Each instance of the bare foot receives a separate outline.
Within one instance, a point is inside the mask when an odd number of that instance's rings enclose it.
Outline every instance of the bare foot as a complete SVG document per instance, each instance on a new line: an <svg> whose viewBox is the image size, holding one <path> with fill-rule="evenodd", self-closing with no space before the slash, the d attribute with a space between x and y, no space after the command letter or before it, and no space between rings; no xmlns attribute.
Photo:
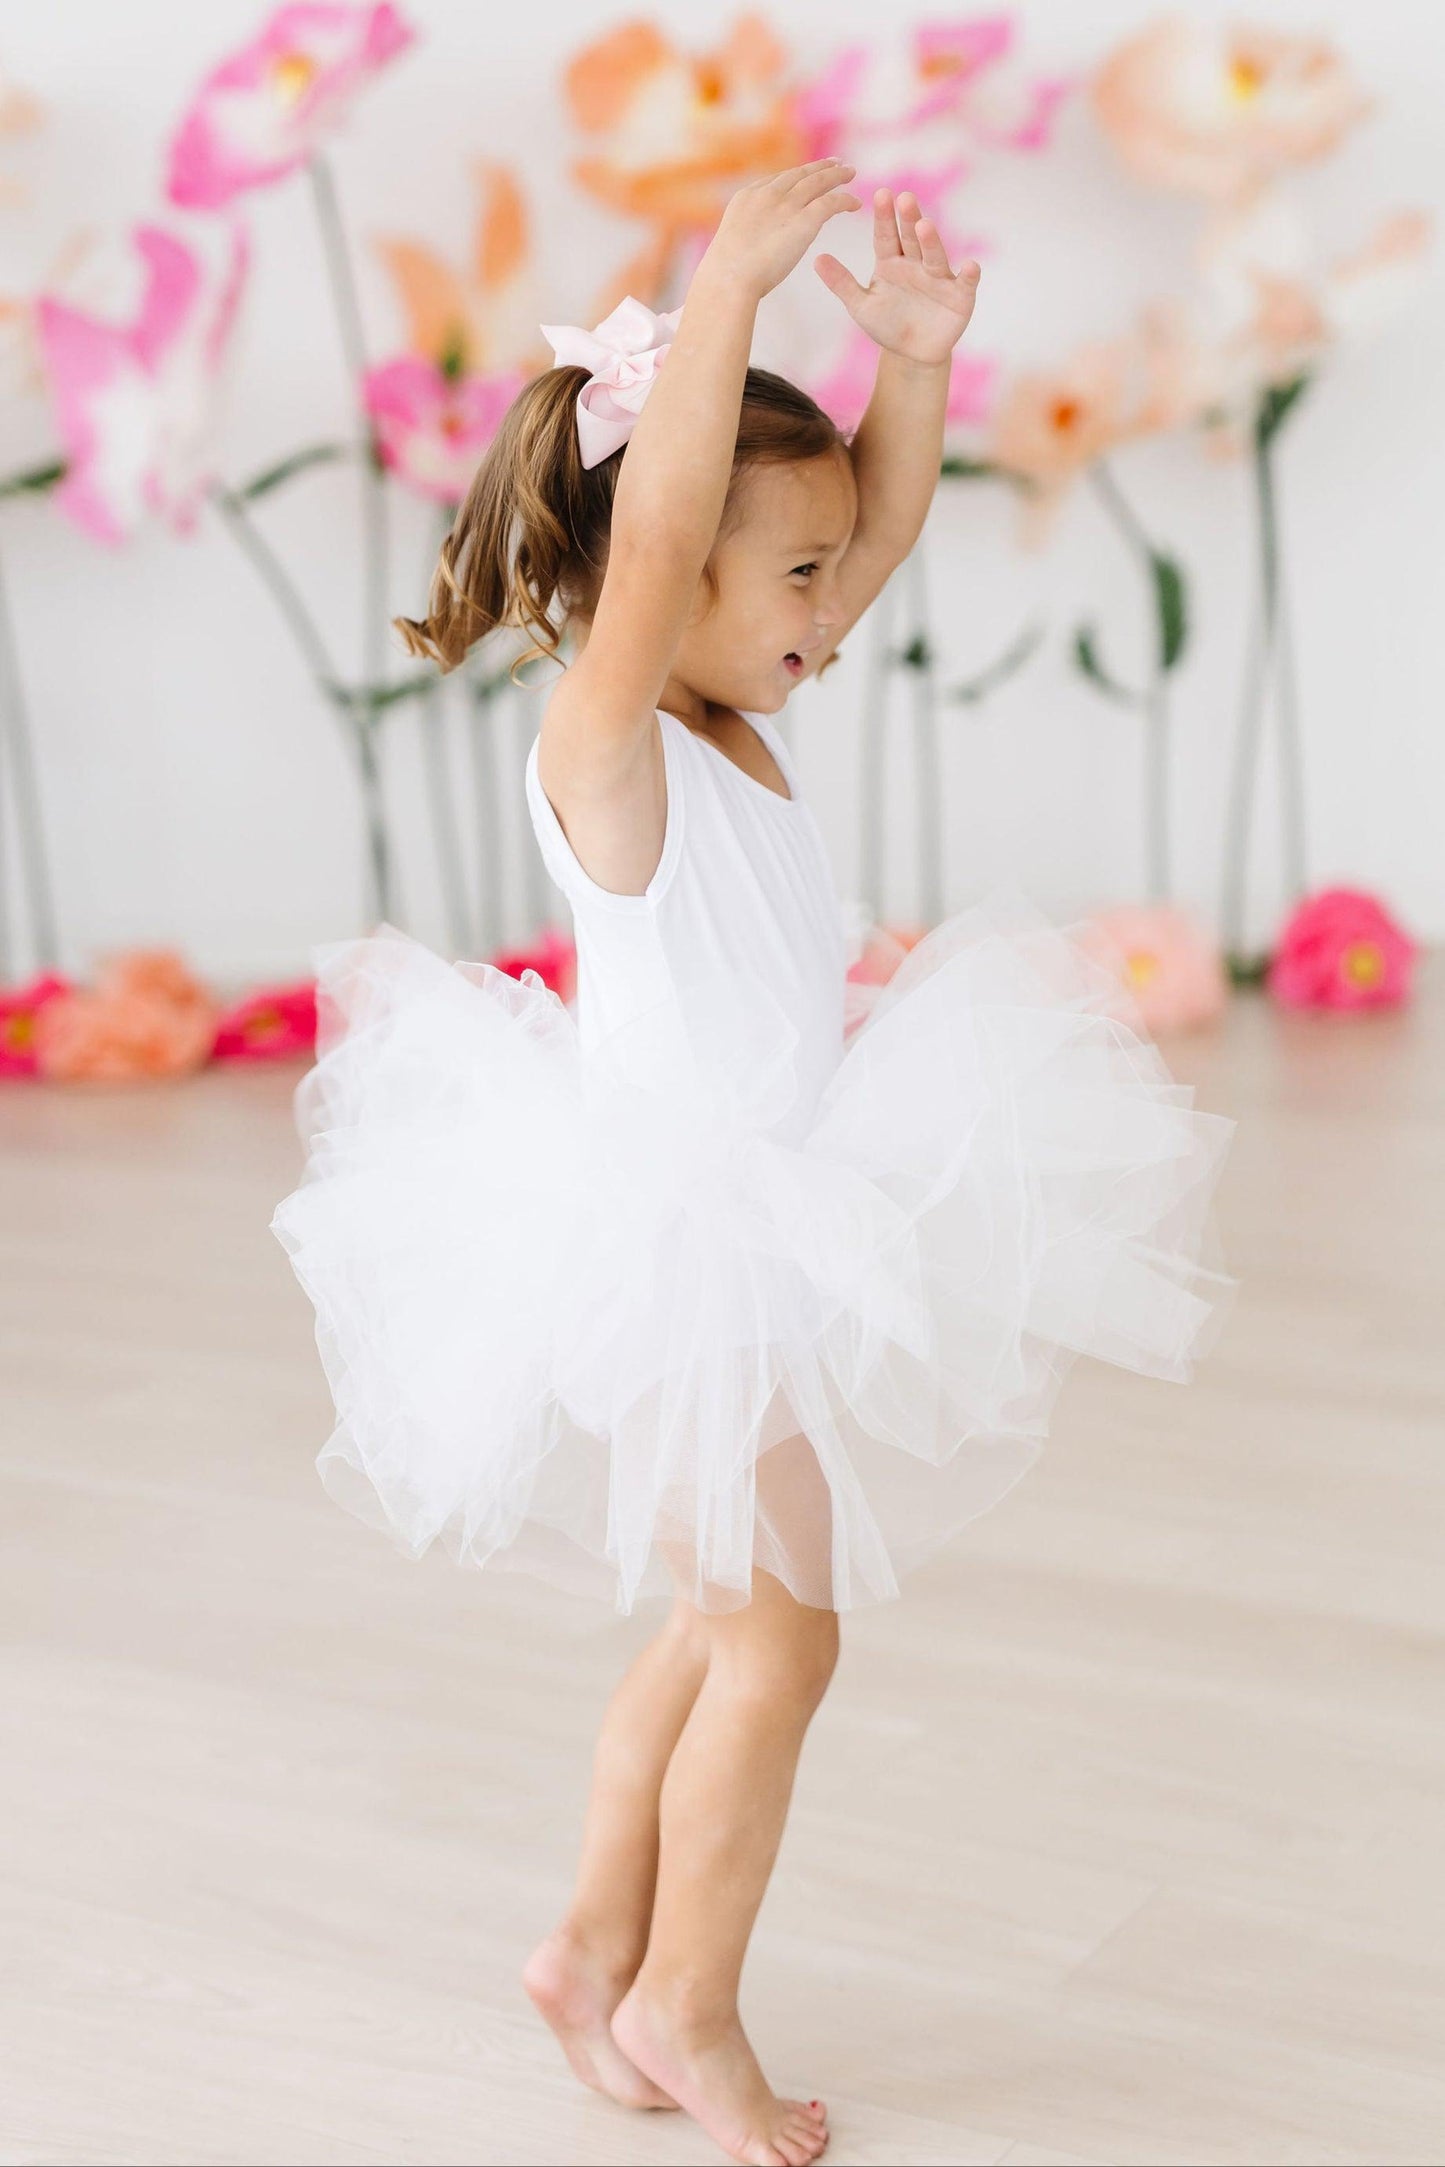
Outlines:
<svg viewBox="0 0 1445 2167"><path fill-rule="evenodd" d="M622 1998L612 2016L612 2036L628 2059L680 2104L734 2160L756 2167L805 2167L820 2156L828 2142L826 2110L820 2100L805 2103L772 2093L735 2014L723 2022L703 2027L681 2021L662 2000L651 1999L639 1980Z"/></svg>
<svg viewBox="0 0 1445 2167"><path fill-rule="evenodd" d="M561 1927L539 1944L523 1969L523 1984L530 1998L556 2034L574 2071L588 2084L628 2107L675 2109L678 2103L635 2066L612 2037L608 2022L628 1984L630 1975L621 1975Z"/></svg>

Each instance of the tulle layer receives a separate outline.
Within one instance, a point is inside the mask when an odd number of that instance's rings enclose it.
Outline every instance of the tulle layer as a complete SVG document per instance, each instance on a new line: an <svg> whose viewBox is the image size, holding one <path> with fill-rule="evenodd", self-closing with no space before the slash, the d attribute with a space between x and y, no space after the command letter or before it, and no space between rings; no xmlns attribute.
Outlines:
<svg viewBox="0 0 1445 2167"><path fill-rule="evenodd" d="M802 1602L842 1610L895 1596L904 1573L1001 1496L1037 1457L1062 1380L1079 1353L1182 1382L1215 1339L1236 1284L1222 1268L1210 1199L1235 1123L1194 1109L1113 980L1017 893L997 892L928 933L871 1001L817 1104L800 1106L794 1082L795 1027L767 1000L720 982L684 1034L662 1007L583 1056L572 1014L533 972L517 980L486 964L450 965L394 928L316 951L322 1025L317 1062L295 1095L308 1164L272 1222L311 1300L338 1421L317 1462L331 1495L417 1556L439 1537L457 1561L517 1566L630 1611L641 1597L681 1593L709 1612L746 1603L755 1564L775 1573Z"/></svg>

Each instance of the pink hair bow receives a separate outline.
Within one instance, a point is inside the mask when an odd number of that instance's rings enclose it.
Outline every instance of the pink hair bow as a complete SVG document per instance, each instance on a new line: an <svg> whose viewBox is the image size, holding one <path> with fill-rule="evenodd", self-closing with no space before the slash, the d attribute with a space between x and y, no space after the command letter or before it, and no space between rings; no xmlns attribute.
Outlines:
<svg viewBox="0 0 1445 2167"><path fill-rule="evenodd" d="M591 372L577 399L578 432L584 469L594 467L627 442L681 319L681 308L658 315L630 295L592 332L576 326L540 326L555 355L554 366L581 365Z"/></svg>

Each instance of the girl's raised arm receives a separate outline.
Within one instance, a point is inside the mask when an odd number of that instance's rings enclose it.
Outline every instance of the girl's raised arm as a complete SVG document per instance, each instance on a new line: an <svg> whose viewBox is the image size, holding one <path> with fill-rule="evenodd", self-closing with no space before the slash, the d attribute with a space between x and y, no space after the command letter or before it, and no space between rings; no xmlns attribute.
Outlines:
<svg viewBox="0 0 1445 2167"><path fill-rule="evenodd" d="M744 384L758 303L798 263L830 216L860 206L845 186L854 168L827 158L744 187L732 199L692 279L674 340L651 388L622 460L614 498L607 566L596 611L582 651L550 696L546 716L553 772L587 788L606 788L632 767L648 731L719 526L730 479Z"/></svg>

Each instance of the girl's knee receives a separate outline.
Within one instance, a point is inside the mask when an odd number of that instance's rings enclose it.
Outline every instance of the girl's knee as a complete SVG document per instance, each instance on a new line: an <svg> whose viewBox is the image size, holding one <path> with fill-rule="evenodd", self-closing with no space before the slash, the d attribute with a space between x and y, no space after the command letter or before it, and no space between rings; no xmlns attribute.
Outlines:
<svg viewBox="0 0 1445 2167"><path fill-rule="evenodd" d="M836 1668L840 1644L837 1614L791 1602L787 1608L752 1606L731 1615L733 1628L715 1636L715 1660L721 1660L735 1689L774 1702L786 1699L810 1711L821 1701Z"/></svg>

